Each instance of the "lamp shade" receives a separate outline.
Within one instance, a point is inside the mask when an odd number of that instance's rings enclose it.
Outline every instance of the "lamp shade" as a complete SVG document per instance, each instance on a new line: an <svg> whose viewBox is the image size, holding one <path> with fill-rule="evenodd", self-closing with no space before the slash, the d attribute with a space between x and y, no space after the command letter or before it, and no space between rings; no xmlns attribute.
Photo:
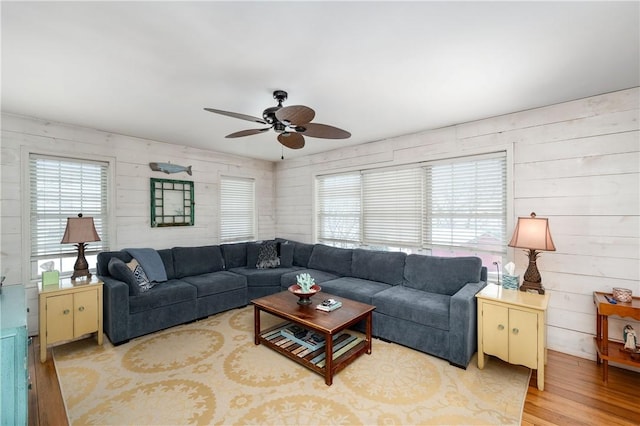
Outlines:
<svg viewBox="0 0 640 426"><path fill-rule="evenodd" d="M552 251L556 251L550 232L548 221L546 218L537 218L535 213L531 213L531 217L519 217L513 236L508 246L512 247L536 250Z"/></svg>
<svg viewBox="0 0 640 426"><path fill-rule="evenodd" d="M82 217L81 214L77 217L71 217L67 219L67 223L64 235L62 239L61 243L68 244L82 243L100 241L100 238L95 228L93 218L91 217Z"/></svg>

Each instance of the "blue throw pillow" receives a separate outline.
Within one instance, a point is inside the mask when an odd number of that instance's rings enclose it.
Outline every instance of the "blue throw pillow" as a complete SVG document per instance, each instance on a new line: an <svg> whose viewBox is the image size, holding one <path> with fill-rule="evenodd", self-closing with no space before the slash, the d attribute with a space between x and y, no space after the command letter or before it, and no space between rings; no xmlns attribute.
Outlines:
<svg viewBox="0 0 640 426"><path fill-rule="evenodd" d="M290 243L279 243L279 247L280 267L285 268L289 268L293 266L293 261L294 251L295 245Z"/></svg>
<svg viewBox="0 0 640 426"><path fill-rule="evenodd" d="M260 251L261 243L252 243L247 243L247 261L246 265L248 269L249 268L255 269L258 261L258 256Z"/></svg>

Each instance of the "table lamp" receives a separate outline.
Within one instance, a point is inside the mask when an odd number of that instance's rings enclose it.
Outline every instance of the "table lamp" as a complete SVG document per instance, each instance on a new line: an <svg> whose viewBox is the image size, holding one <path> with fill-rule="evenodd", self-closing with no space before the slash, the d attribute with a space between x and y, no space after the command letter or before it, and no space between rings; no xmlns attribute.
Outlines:
<svg viewBox="0 0 640 426"><path fill-rule="evenodd" d="M530 217L519 217L511 240L507 246L518 248L524 248L528 253L529 262L528 267L524 275L524 279L523 283L520 287L520 291L535 291L540 294L544 294L545 290L542 284L541 276L536 265L536 260L539 255L539 250L550 251L555 251L556 249L552 240L547 218L537 218L535 213L532 212Z"/></svg>
<svg viewBox="0 0 640 426"><path fill-rule="evenodd" d="M64 235L61 242L63 244L76 244L78 251L78 256L74 266L74 272L70 279L74 280L80 277L85 277L90 280L92 275L89 271L88 264L85 258L84 253L86 243L91 242L100 241L100 238L96 231L92 217L83 217L81 213L76 217L71 217L67 219L67 223Z"/></svg>

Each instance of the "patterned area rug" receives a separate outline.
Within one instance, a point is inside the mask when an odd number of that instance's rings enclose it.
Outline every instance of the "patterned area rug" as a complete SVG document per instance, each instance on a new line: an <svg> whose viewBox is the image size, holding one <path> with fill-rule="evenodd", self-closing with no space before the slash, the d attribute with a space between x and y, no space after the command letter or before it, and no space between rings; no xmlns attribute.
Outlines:
<svg viewBox="0 0 640 426"><path fill-rule="evenodd" d="M400 425L423 424L449 425L458 424L519 424L531 370L491 358L484 370L478 370L475 357L466 370L453 367L445 361L402 346L374 339L372 354L362 356L334 377L333 386L325 386L323 378L268 348L253 344L253 307L230 311L196 322L135 339L124 345L113 347L106 338L103 347L95 345L95 339L86 339L54 348L54 359L70 424L151 425L237 425L256 424L279 425ZM263 315L263 328L280 321Z"/></svg>

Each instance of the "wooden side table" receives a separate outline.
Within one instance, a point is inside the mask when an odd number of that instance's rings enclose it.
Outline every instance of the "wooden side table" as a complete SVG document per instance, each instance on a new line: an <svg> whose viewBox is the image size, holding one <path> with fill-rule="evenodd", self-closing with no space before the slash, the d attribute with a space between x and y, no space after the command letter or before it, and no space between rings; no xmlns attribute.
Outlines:
<svg viewBox="0 0 640 426"><path fill-rule="evenodd" d="M618 302L615 304L610 303L605 296L612 298L612 293L594 292L593 299L597 309L596 324L596 335L594 341L596 346L597 364L603 363L603 380L606 384L608 380L608 362L611 361L640 368L640 358L636 359L632 358L631 353L623 350L625 344L618 342L610 341L608 335L608 315L615 315L621 317L629 317L636 320L640 320L640 297L633 297L632 301L626 303Z"/></svg>
<svg viewBox="0 0 640 426"><path fill-rule="evenodd" d="M544 390L544 367L547 359L546 346L546 314L549 298L549 294L542 295L503 288L494 284L489 284L476 295L478 303L478 368L483 370L487 355L494 355L507 362L524 366L537 370L537 384L540 391Z"/></svg>
<svg viewBox="0 0 640 426"><path fill-rule="evenodd" d="M46 361L48 346L70 341L95 332L99 346L103 344L103 282L94 276L90 281L79 281L75 284L69 279L62 279L58 285L46 285L39 284L39 313L40 359L42 363Z"/></svg>

